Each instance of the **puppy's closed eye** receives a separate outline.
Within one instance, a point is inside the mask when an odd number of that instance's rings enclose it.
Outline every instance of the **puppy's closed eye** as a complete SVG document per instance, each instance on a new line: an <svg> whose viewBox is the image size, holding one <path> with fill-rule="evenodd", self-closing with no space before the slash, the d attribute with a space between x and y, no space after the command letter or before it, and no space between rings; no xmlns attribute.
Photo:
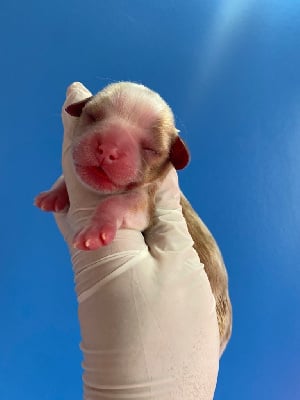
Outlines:
<svg viewBox="0 0 300 400"><path fill-rule="evenodd" d="M104 119L105 119L105 115L104 111L100 109L97 110L89 109L90 108L86 109L83 115L84 115L84 117L87 121L88 122L92 123L94 122L98 122Z"/></svg>
<svg viewBox="0 0 300 400"><path fill-rule="evenodd" d="M145 140L144 142L144 139L141 143L141 148L144 155L153 156L157 156L161 155L161 153L157 147L159 147L153 143L152 142L152 141Z"/></svg>
<svg viewBox="0 0 300 400"><path fill-rule="evenodd" d="M84 116L85 116L85 118L88 122L92 123L97 121L97 118L95 114L88 112L86 112Z"/></svg>
<svg viewBox="0 0 300 400"><path fill-rule="evenodd" d="M157 150L151 147L145 146L141 148L143 149L142 150L147 154L155 156L159 156L160 154Z"/></svg>

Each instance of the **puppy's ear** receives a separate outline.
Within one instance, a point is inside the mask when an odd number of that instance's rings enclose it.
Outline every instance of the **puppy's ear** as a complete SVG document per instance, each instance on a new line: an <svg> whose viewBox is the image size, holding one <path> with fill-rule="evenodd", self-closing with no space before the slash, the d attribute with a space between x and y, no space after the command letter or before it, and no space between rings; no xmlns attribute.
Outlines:
<svg viewBox="0 0 300 400"><path fill-rule="evenodd" d="M93 97L94 96L91 96L87 98L72 104L71 104L65 108L65 111L70 115L76 117L80 117L81 114L84 107Z"/></svg>
<svg viewBox="0 0 300 400"><path fill-rule="evenodd" d="M171 163L172 163L176 170L178 170L182 169L188 164L190 159L190 155L186 145L182 139L178 136L177 135L171 146L169 157Z"/></svg>

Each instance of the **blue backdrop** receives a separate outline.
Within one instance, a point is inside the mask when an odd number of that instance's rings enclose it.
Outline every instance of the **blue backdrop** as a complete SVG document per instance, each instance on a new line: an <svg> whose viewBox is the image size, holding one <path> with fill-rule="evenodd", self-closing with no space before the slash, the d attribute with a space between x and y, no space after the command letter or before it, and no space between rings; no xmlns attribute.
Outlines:
<svg viewBox="0 0 300 400"><path fill-rule="evenodd" d="M111 81L130 80L141 82L159 92L172 106L180 129L192 152L192 164L179 174L182 188L214 234L223 252L230 278L230 288L234 311L234 328L231 342L222 360L215 400L300 399L300 323L299 319L300 225L300 2L296 0L177 0L47 1L29 0L25 2L12 0L2 5L0 10L1 72L1 202L2 206L1 235L1 261L0 398L7 400L81 399L81 355L78 345L80 340L71 266L66 248L50 215L43 214L32 206L33 197L41 190L47 189L60 171L62 133L60 109L69 82L80 80L95 92Z"/></svg>

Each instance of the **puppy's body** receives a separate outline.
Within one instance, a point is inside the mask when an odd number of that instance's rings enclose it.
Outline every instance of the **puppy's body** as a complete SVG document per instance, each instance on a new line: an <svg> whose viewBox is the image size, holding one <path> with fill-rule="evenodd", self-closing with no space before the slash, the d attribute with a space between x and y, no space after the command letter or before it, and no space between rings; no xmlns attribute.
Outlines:
<svg viewBox="0 0 300 400"><path fill-rule="evenodd" d="M93 250L109 243L114 239L117 230L121 228L129 228L143 231L149 227L154 209L156 189L173 165L177 169L181 169L188 163L189 155L185 145L179 137L175 125L172 111L160 96L144 86L128 82L122 82L108 86L96 95L67 107L65 111L78 119L72 138L72 160L75 174L85 189L92 191L98 196L99 201L88 224L79 230L74 237L73 245L82 250ZM184 216L196 250L208 276L215 299L220 335L220 354L222 353L230 337L231 331L231 307L228 291L227 274L220 251L210 232L195 212L185 197L181 195L181 203ZM52 189L39 195L36 200L36 205L46 211L64 211L69 207L68 184L62 177Z"/></svg>

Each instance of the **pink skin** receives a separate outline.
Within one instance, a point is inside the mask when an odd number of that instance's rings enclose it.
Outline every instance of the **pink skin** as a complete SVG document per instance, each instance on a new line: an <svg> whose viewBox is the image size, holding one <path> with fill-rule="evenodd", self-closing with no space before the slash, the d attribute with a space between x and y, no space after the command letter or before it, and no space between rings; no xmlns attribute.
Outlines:
<svg viewBox="0 0 300 400"><path fill-rule="evenodd" d="M75 168L77 174L84 184L93 189L102 193L108 193L122 191L131 183L136 182L140 179L138 171L140 170L139 145L137 142L127 130L117 125L112 125L105 128L101 133L96 132L85 134L73 148L73 156Z"/></svg>
<svg viewBox="0 0 300 400"><path fill-rule="evenodd" d="M94 214L89 225L78 232L75 236L73 242L73 246L81 250L95 250L112 242L118 229L126 225L126 216L130 211L135 212L139 209L144 213L146 207L140 208L139 203L145 204L142 193L132 192L125 194L117 195L109 198L101 202Z"/></svg>
<svg viewBox="0 0 300 400"><path fill-rule="evenodd" d="M99 134L98 132L86 135L73 147L73 156L76 173L84 184L93 189L102 193L118 192L124 190L128 185L137 180L140 162L137 156L138 152L138 145L126 131L118 126L110 126ZM101 202L94 214L89 225L76 234L73 241L73 246L81 250L94 250L104 245L108 244L114 239L116 232L122 224L124 215L131 205L127 194L110 198Z"/></svg>
<svg viewBox="0 0 300 400"><path fill-rule="evenodd" d="M66 212L69 206L69 198L65 182L62 180L57 186L48 191L43 192L38 195L35 199L35 205L44 211L55 212Z"/></svg>
<svg viewBox="0 0 300 400"><path fill-rule="evenodd" d="M127 130L119 125L109 125L101 133L95 132L85 134L73 147L73 158L76 173L84 185L97 192L104 194L116 193L115 196L102 200L93 215L88 226L76 233L73 240L73 246L81 250L95 250L112 242L118 229L124 224L124 219L130 210L134 212L140 208L139 204L146 204L140 192L132 191L118 195L117 192L124 192L128 186L139 182L141 178L139 173L141 164L140 155L140 145ZM54 188L37 196L34 204L45 211L64 212L69 204L69 198L64 180L61 180Z"/></svg>

